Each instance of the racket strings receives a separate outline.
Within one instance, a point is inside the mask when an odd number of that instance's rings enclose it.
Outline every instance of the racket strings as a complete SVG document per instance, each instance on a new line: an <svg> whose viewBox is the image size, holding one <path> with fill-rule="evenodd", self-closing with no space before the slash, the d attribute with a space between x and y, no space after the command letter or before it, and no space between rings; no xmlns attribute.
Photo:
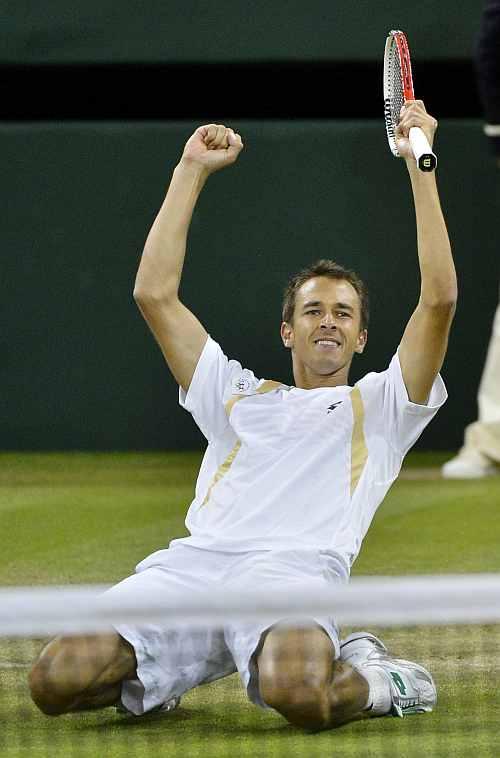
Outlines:
<svg viewBox="0 0 500 758"><path fill-rule="evenodd" d="M404 89L398 52L396 43L393 39L390 48L386 56L385 87L385 115L387 134L391 150L395 156L399 156L396 143L395 134L395 130L399 122L401 109L405 101Z"/></svg>
<svg viewBox="0 0 500 758"><path fill-rule="evenodd" d="M392 119L394 124L397 125L400 119L400 113L405 101L403 84L399 62L398 54L395 45L391 54L391 71L390 90L391 112Z"/></svg>

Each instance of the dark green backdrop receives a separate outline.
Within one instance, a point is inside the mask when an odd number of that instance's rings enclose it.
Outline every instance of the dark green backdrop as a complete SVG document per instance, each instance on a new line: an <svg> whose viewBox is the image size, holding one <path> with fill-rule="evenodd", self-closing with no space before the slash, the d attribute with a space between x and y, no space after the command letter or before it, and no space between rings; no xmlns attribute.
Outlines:
<svg viewBox="0 0 500 758"><path fill-rule="evenodd" d="M17 0L4 2L0 32L0 62L20 63L103 62L221 62L267 60L378 60L382 53L385 36L390 29L399 28L407 32L414 56L418 59L470 58L482 3L478 0L421 0L417 3L403 3L399 0L361 0L338 2L330 0L232 0L228 2L209 0L146 0L88 0L78 3L62 0L40 3Z"/></svg>
<svg viewBox="0 0 500 758"><path fill-rule="evenodd" d="M163 123L14 124L0 128L2 151L2 254L1 407L0 446L4 449L133 449L195 447L203 440L191 419L177 404L177 388L131 297L141 248L185 141L197 123ZM419 294L413 209L405 165L389 154L382 120L359 122L235 122L247 145L237 164L209 179L193 220L181 295L228 354L252 368L257 375L292 382L289 357L279 340L281 292L287 276L303 265L326 255L360 270L372 291L373 315L367 352L355 362L352 378L386 367ZM464 425L476 413L475 398L498 294L498 175L491 162L479 121L442 121L437 142L439 183L460 279L460 301L444 372L451 398L421 440L426 447L453 448L460 444Z"/></svg>

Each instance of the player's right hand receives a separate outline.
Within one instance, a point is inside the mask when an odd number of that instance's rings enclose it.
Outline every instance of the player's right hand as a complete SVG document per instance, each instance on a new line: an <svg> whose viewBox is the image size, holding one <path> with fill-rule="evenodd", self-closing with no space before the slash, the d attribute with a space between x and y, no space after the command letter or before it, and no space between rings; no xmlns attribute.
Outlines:
<svg viewBox="0 0 500 758"><path fill-rule="evenodd" d="M437 120L428 113L422 100L405 100L404 106L401 109L400 116L400 120L396 128L395 136L399 155L407 160L414 162L414 157L412 148L409 139L409 132L412 127L420 127L424 132L431 148L432 148L434 137L438 124Z"/></svg>
<svg viewBox="0 0 500 758"><path fill-rule="evenodd" d="M186 164L195 164L203 168L206 173L210 174L235 162L243 147L241 136L225 126L216 124L208 124L197 128L186 144L183 152L181 161Z"/></svg>

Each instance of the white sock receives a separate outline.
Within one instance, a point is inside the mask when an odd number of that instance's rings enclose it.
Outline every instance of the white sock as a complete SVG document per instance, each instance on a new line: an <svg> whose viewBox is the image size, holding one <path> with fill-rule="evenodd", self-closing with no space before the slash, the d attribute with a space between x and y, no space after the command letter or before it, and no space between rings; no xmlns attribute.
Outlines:
<svg viewBox="0 0 500 758"><path fill-rule="evenodd" d="M392 704L392 696L388 677L385 672L372 666L368 667L364 667L360 666L357 670L365 679L369 686L369 692L365 710L370 709L373 715L385 715L390 711Z"/></svg>

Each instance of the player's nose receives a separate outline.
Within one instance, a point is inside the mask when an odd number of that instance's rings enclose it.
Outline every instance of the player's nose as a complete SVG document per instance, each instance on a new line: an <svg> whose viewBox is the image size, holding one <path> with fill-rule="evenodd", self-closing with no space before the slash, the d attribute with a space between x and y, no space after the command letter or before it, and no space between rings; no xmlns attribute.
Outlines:
<svg viewBox="0 0 500 758"><path fill-rule="evenodd" d="M328 313L323 316L320 325L321 328L336 328L336 322L335 318L332 314L328 314Z"/></svg>

